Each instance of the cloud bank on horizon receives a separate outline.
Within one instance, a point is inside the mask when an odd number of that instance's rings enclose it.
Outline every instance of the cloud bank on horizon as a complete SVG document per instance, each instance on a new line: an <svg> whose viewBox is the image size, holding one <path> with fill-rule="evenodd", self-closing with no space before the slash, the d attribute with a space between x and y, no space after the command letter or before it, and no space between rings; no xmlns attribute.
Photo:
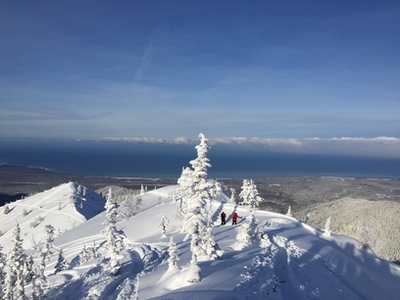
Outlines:
<svg viewBox="0 0 400 300"><path fill-rule="evenodd" d="M377 157L400 158L400 138L390 137L362 138L352 138L348 137L334 138L281 139L265 138L267 139L257 138L233 137L231 138L209 138L209 145L227 146L254 151L269 151L290 153L338 155L370 156ZM106 142L119 142L140 143L163 144L173 144L178 145L187 144L194 145L198 143L198 139L186 138L187 137L167 138L137 137L103 137L94 140Z"/></svg>
<svg viewBox="0 0 400 300"><path fill-rule="evenodd" d="M95 138L103 136L152 136L170 138L177 136L195 136L200 130L221 137L239 136L277 139L346 136L371 138L381 136L400 137L400 43L400 3L396 1L366 1L351 3L342 0L329 2L304 1L300 2L258 1L249 3L241 1L131 1L120 3L89 1L54 2L45 0L39 3L6 1L0 3L0 137L34 137Z"/></svg>

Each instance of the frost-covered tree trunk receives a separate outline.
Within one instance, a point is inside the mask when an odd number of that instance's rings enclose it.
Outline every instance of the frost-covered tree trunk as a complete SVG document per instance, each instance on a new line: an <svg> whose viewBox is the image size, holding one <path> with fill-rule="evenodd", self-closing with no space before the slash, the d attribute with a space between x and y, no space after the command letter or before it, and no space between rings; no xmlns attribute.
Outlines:
<svg viewBox="0 0 400 300"><path fill-rule="evenodd" d="M117 219L118 217L117 208L117 204L112 195L112 191L110 187L105 206L106 212L106 220L104 223L105 228L104 232L106 239L106 246L108 250L106 257L108 260L107 264L108 270L111 275L116 275L121 267L119 260L120 258L119 249L122 243L120 236L116 228Z"/></svg>

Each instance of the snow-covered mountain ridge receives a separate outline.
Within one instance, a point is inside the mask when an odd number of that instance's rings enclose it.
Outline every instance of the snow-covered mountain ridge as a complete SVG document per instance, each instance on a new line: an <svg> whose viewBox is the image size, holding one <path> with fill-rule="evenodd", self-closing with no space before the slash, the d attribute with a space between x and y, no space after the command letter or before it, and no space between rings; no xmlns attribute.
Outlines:
<svg viewBox="0 0 400 300"><path fill-rule="evenodd" d="M266 299L397 299L400 292L400 267L387 261L380 259L369 249L360 248L357 239L339 235L324 236L323 231L290 217L266 211L255 211L260 229L268 241L264 245L254 244L246 247L237 240L237 228L246 222L249 213L246 208L227 203L228 199L223 193L212 201L213 221L213 232L216 241L224 253L220 258L215 260L199 259L200 283L191 283L186 280L191 273L190 240L184 241L185 234L181 233L182 221L176 216L177 206L175 199L178 186L171 186L152 191L140 196L142 204L136 214L130 216L125 211L130 207L121 203L118 210L123 217L118 219L117 228L123 237L123 249L120 254L121 270L114 276L105 275L102 258L107 252L105 245L106 238L102 232L107 214L103 212L87 220L71 212L61 215L54 212L58 210L58 201L64 199L64 203L70 203L71 188L79 185L69 183L33 196L37 207L42 206L42 215L46 210L45 220L50 221L50 215L58 215L52 220L54 228L65 228L73 224L68 230L54 240L53 247L62 250L69 265L67 269L54 274L54 268L57 262L57 255L53 255L46 263L46 274L45 294L48 299ZM172 269L168 263L171 237L176 244L177 267ZM82 261L82 249L93 247L98 256ZM243 217L236 226L230 225L233 210ZM219 214L224 210L228 216L228 224L220 226ZM37 240L44 239L43 227L34 234ZM163 218L169 219L164 235L160 224ZM79 201L75 201L71 210L79 211ZM31 293L32 283L26 286L26 295ZM7 239L2 239L2 246L7 249ZM23 208L18 205L9 214ZM33 254L31 248L26 248L28 254ZM30 235L23 234L23 238L29 239ZM22 218L17 214L19 222L29 215ZM86 195L90 195L92 191L86 190ZM31 202L31 197L24 200Z"/></svg>
<svg viewBox="0 0 400 300"><path fill-rule="evenodd" d="M21 236L23 239L23 247L28 250L41 242L44 235L46 225L52 225L55 230L55 234L59 235L73 228L91 218L104 210L105 199L96 193L77 183L73 182L69 182L29 197L11 203L4 206L0 209L0 219L1 229L0 244L4 247L4 252L8 251L14 228L18 222L21 229Z"/></svg>

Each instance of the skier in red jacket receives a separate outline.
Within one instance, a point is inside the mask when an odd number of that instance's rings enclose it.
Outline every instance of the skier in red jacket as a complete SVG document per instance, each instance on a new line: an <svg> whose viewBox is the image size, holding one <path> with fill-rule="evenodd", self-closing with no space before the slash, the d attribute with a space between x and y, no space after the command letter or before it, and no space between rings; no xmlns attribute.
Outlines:
<svg viewBox="0 0 400 300"><path fill-rule="evenodd" d="M237 223L237 218L241 218L243 217L239 216L238 215L235 211L232 215L232 225L236 225Z"/></svg>

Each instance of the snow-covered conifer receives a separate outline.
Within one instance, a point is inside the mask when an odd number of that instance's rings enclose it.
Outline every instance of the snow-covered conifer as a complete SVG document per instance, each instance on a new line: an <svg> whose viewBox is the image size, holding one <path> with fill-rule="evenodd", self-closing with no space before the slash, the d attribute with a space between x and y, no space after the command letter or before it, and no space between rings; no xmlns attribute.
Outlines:
<svg viewBox="0 0 400 300"><path fill-rule="evenodd" d="M243 222L241 224L237 229L238 233L237 234L237 240L241 243L246 246L251 244L260 242L260 232L257 219L256 218L254 213L251 213L249 217Z"/></svg>
<svg viewBox="0 0 400 300"><path fill-rule="evenodd" d="M139 196L127 195L126 197L125 195L125 200L121 205L123 208L123 213L122 213L124 218L129 219L133 216L136 215L139 209L142 204L142 198Z"/></svg>
<svg viewBox="0 0 400 300"><path fill-rule="evenodd" d="M27 258L26 263L24 270L25 281L28 282L30 282L34 276L34 261L32 256L29 256L29 258Z"/></svg>
<svg viewBox="0 0 400 300"><path fill-rule="evenodd" d="M197 257L205 254L204 243L206 228L211 226L211 201L217 190L214 181L207 180L207 170L211 165L207 157L207 153L209 148L207 144L208 140L205 138L204 134L200 133L200 144L196 146L197 154L197 158L189 162L191 163L193 170L192 174L193 186L193 195L187 201L187 211L185 215L182 230L187 233L186 238L191 237L191 242L192 262L197 262ZM215 242L212 233L207 236L208 247L216 247L217 250L219 245Z"/></svg>
<svg viewBox="0 0 400 300"><path fill-rule="evenodd" d="M247 206L250 211L255 211L256 207L258 207L260 202L262 201L262 199L259 195L257 188L253 180L243 179L243 184L241 188L242 190L239 196L242 200L242 204L246 206Z"/></svg>
<svg viewBox="0 0 400 300"><path fill-rule="evenodd" d="M143 184L142 183L141 188L140 195L143 195L147 193L147 185L145 188Z"/></svg>
<svg viewBox="0 0 400 300"><path fill-rule="evenodd" d="M5 275L4 282L2 286L3 298L6 299L13 299L14 297L14 288L16 280L16 276L13 265L11 265L11 253L8 253L7 257L7 261L9 261L9 263L5 265Z"/></svg>
<svg viewBox="0 0 400 300"><path fill-rule="evenodd" d="M322 234L326 237L332 236L331 235L331 231L330 227L331 221L331 216L329 216L326 221L325 226L324 233Z"/></svg>
<svg viewBox="0 0 400 300"><path fill-rule="evenodd" d="M306 216L304 223L307 223L309 221L311 214L312 213L308 213Z"/></svg>
<svg viewBox="0 0 400 300"><path fill-rule="evenodd" d="M4 208L3 214L4 213L6 216L10 211L10 209L8 205L7 204Z"/></svg>
<svg viewBox="0 0 400 300"><path fill-rule="evenodd" d="M62 248L61 250L60 248L58 255L58 259L56 264L54 268L55 270L54 274L59 272L67 269L68 267L68 263L65 258L63 254Z"/></svg>
<svg viewBox="0 0 400 300"><path fill-rule="evenodd" d="M112 191L110 187L105 206L106 212L106 220L104 223L105 228L104 233L106 237L106 246L108 250L106 257L108 260L108 270L111 275L116 275L121 267L119 260L119 256L120 248L122 245L121 237L116 228L117 219L118 215L117 210L117 204L112 195Z"/></svg>
<svg viewBox="0 0 400 300"><path fill-rule="evenodd" d="M229 198L229 203L234 204L236 204L236 191L235 189L231 187L230 189L231 195L230 200Z"/></svg>
<svg viewBox="0 0 400 300"><path fill-rule="evenodd" d="M44 275L44 270L39 266L37 266L34 272L34 276L32 282L32 292L31 299L34 300L39 300L43 299L44 294L44 290L46 281Z"/></svg>
<svg viewBox="0 0 400 300"><path fill-rule="evenodd" d="M173 240L173 239L172 235L170 238L170 242L168 250L169 257L168 259L168 263L169 269L179 269L179 267L177 263L179 261L179 257L177 254L177 248L176 244Z"/></svg>
<svg viewBox="0 0 400 300"><path fill-rule="evenodd" d="M193 171L191 168L187 167L186 168L182 168L182 172L180 177L177 182L179 184L178 193L178 194L175 199L176 199L177 205L177 214L179 218L183 218L187 211L187 202L194 194L194 192Z"/></svg>
<svg viewBox="0 0 400 300"><path fill-rule="evenodd" d="M45 237L46 237L43 249L42 250L42 255L44 258L45 259L49 257L49 256L53 254L53 247L51 243L54 241L55 234L55 230L53 226L51 225L45 225Z"/></svg>
<svg viewBox="0 0 400 300"><path fill-rule="evenodd" d="M292 217L291 207L289 204L288 210L286 214L286 216L291 217Z"/></svg>
<svg viewBox="0 0 400 300"><path fill-rule="evenodd" d="M0 244L0 287L2 287L4 286L4 282L6 274L5 272L6 266L6 258L2 251L3 251L3 248Z"/></svg>
<svg viewBox="0 0 400 300"><path fill-rule="evenodd" d="M161 221L158 227L162 229L163 236L166 236L166 228L168 227L169 223L169 219L163 214L162 213L161 220Z"/></svg>
<svg viewBox="0 0 400 300"><path fill-rule="evenodd" d="M25 299L25 276L24 272L26 269L26 255L22 246L23 239L22 241L20 234L20 228L17 222L14 232L12 243L12 247L8 255L7 262L6 278L5 283L3 290L4 291L5 299Z"/></svg>
<svg viewBox="0 0 400 300"><path fill-rule="evenodd" d="M203 237L203 243L205 250L208 259L213 260L218 258L222 256L223 252L215 240L212 232L212 228L211 226L207 226L206 230L206 234Z"/></svg>

